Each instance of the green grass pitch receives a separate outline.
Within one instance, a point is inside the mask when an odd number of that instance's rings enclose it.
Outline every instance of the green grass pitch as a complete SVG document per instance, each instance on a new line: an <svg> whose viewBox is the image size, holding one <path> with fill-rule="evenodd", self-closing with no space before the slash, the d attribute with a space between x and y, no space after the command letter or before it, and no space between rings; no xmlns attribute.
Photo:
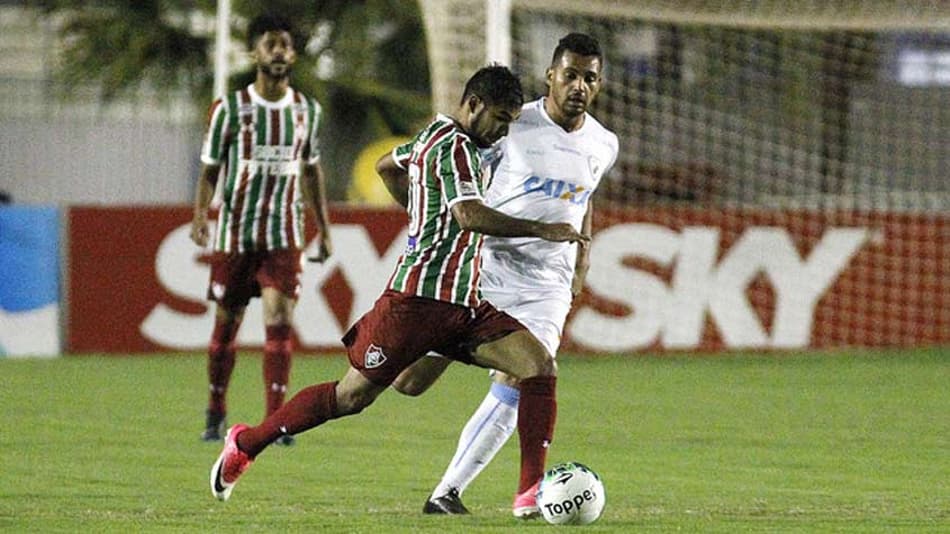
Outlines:
<svg viewBox="0 0 950 534"><path fill-rule="evenodd" d="M726 354L703 356L560 357L558 428L548 461L577 460L592 466L604 478L608 500L603 518L583 530L594 532L950 532L950 349L806 354ZM488 384L485 370L457 365L425 396L410 399L389 391L362 415L332 422L300 436L293 448L273 447L261 455L225 504L212 499L207 473L221 446L199 442L206 396L204 356L196 353L129 357L84 356L47 360L0 360L0 531L15 532L460 532L516 532L560 528L511 518L509 506L517 480L517 438L513 438L464 496L474 515L462 517L423 517L420 508L453 452L459 430L484 394ZM260 357L251 352L240 353L229 398L231 422L259 420L263 404ZM341 357L298 356L293 363L292 389L342 376L346 361Z"/></svg>

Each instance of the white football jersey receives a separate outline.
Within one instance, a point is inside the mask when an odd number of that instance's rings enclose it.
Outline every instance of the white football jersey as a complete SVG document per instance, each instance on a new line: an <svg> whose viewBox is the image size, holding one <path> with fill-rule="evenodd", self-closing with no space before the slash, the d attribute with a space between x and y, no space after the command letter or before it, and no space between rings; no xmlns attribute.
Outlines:
<svg viewBox="0 0 950 534"><path fill-rule="evenodd" d="M613 166L618 154L618 141L616 135L608 130L588 113L581 128L569 133L552 121L544 109L544 98L524 104L520 117L510 125L508 134L491 151L487 159L493 170L485 200L486 204L511 216L548 222L568 222L580 231L592 195L607 170ZM575 264L577 244L556 243L536 238L505 238L486 236L482 252L481 286L488 291L515 291L522 293L537 291L534 295L553 292L569 295Z"/></svg>

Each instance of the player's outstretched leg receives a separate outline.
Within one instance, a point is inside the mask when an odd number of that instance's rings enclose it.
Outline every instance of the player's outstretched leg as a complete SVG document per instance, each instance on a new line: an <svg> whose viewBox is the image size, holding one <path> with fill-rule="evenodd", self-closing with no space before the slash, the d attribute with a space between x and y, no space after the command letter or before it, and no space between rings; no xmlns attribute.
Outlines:
<svg viewBox="0 0 950 534"><path fill-rule="evenodd" d="M223 450L211 470L210 481L213 495L220 500L228 500L238 479L250 465L259 453L282 436L302 432L338 416L336 398L336 382L328 382L303 389L288 402L255 427L239 424L229 429Z"/></svg>
<svg viewBox="0 0 950 534"><path fill-rule="evenodd" d="M441 480L424 506L423 513L468 513L461 501L461 496L470 484L491 461L515 430L519 392L517 388L501 383L493 383L488 394L464 427L459 439L456 452Z"/></svg>
<svg viewBox="0 0 950 534"><path fill-rule="evenodd" d="M358 413L371 404L386 387L376 385L365 378L356 370L351 368L339 382L328 382L304 388L286 403L256 426L236 425L229 432L224 449L211 470L212 493L220 500L227 500L240 476L260 453L282 436L297 434L318 426L329 420Z"/></svg>

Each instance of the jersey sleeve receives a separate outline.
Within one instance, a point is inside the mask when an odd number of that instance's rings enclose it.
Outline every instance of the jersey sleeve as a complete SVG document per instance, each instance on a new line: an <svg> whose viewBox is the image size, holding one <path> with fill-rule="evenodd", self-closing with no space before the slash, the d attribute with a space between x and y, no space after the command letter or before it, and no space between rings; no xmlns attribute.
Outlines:
<svg viewBox="0 0 950 534"><path fill-rule="evenodd" d="M451 144L446 144L439 156L437 166L437 174L442 185L442 193L447 206L449 207L463 200L482 199L482 195L478 178L481 174L481 160L477 149L473 143L463 141L461 137L457 137Z"/></svg>
<svg viewBox="0 0 950 534"><path fill-rule="evenodd" d="M219 98L212 103L208 113L208 125L202 147L200 158L202 163L210 165L216 165L221 163L225 156L231 137L228 130L229 120L229 112L226 100Z"/></svg>
<svg viewBox="0 0 950 534"><path fill-rule="evenodd" d="M321 155L318 135L320 123L322 116L322 108L318 102L314 99L308 97L309 130L307 138L307 145L303 155L307 164L314 165L318 163Z"/></svg>
<svg viewBox="0 0 950 534"><path fill-rule="evenodd" d="M408 169L409 162L414 144L415 140L410 141L410 142L396 146L392 152L392 158L397 166L404 170Z"/></svg>

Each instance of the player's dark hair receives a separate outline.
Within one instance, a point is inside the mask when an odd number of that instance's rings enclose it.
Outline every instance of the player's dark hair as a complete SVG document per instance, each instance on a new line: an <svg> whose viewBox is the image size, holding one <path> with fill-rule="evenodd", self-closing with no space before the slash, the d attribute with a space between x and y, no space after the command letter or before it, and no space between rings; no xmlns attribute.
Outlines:
<svg viewBox="0 0 950 534"><path fill-rule="evenodd" d="M583 56L597 56L603 64L603 53L598 40L588 34L573 32L561 38L553 53L551 64L552 66L557 64L563 54L567 51Z"/></svg>
<svg viewBox="0 0 950 534"><path fill-rule="evenodd" d="M464 103L471 95L477 96L488 105L502 105L509 108L520 108L524 101L523 92L520 80L509 68L501 65L490 65L480 69L467 81L460 103Z"/></svg>
<svg viewBox="0 0 950 534"><path fill-rule="evenodd" d="M252 51L255 47L258 39L266 33L274 31L280 32L285 31L289 33L293 39L296 47L299 37L296 33L294 26L288 19L280 15L272 13L264 13L252 19L248 26L247 35L247 49Z"/></svg>

